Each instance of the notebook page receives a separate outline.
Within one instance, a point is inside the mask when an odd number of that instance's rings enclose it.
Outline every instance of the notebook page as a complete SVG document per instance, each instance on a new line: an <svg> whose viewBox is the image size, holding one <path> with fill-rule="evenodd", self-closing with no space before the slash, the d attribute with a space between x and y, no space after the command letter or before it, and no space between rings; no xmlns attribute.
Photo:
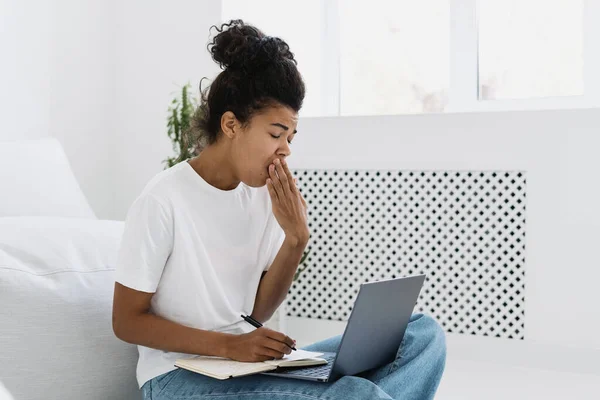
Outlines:
<svg viewBox="0 0 600 400"><path fill-rule="evenodd" d="M288 362L293 361L306 359L313 358L317 358L325 353L319 352L314 352L298 349L299 350L293 351L289 354L284 355L282 359L263 361L266 363L272 365L277 365Z"/></svg>
<svg viewBox="0 0 600 400"><path fill-rule="evenodd" d="M199 373L206 373L216 377L227 378L231 376L245 375L253 373L266 371L277 365L282 364L289 363L293 364L294 361L316 358L324 353L312 352L299 349L288 355L284 355L283 359L274 360L270 360L263 362L242 362L224 358L211 356L198 356L187 359L180 359L176 361L175 365L181 367L186 368Z"/></svg>
<svg viewBox="0 0 600 400"><path fill-rule="evenodd" d="M243 362L220 358L199 356L194 358L182 360L177 360L176 365L183 367L186 367L197 372L206 372L216 376L221 376L225 377L248 374L267 370L270 369L262 363L250 362Z"/></svg>

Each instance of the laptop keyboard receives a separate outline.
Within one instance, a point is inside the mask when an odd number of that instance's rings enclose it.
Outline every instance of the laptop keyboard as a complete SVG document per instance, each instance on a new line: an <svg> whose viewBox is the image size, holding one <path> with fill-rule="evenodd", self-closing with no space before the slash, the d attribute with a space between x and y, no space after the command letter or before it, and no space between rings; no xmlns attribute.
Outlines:
<svg viewBox="0 0 600 400"><path fill-rule="evenodd" d="M281 368L276 372L279 374L291 374L301 376L311 377L326 378L329 376L336 353L331 354L325 354L319 357L327 360L328 364L320 365L312 367L303 367Z"/></svg>

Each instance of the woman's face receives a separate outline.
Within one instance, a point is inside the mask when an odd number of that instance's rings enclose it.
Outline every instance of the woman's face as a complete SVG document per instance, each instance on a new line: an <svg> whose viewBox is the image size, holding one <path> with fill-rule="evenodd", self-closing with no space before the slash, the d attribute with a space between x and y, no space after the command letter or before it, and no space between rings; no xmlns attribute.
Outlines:
<svg viewBox="0 0 600 400"><path fill-rule="evenodd" d="M268 168L276 158L284 159L291 154L290 145L294 138L297 129L298 117L296 112L285 106L270 106L253 115L241 134L234 142L233 151L234 161L237 166L237 173L240 180L249 186L254 187L264 186L269 175Z"/></svg>

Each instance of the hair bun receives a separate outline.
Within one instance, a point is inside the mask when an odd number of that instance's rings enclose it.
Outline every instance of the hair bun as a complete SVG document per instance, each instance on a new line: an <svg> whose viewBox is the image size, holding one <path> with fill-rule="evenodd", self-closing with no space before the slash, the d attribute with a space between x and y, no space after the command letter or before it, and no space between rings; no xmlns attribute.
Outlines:
<svg viewBox="0 0 600 400"><path fill-rule="evenodd" d="M262 32L253 26L245 25L242 20L233 20L228 23L222 24L220 29L215 27L218 33L208 45L208 49L211 54L214 61L219 64L222 69L235 70L239 70L248 73L261 70L268 66L268 64L285 60L290 60L296 63L288 45L281 39L264 35Z"/></svg>

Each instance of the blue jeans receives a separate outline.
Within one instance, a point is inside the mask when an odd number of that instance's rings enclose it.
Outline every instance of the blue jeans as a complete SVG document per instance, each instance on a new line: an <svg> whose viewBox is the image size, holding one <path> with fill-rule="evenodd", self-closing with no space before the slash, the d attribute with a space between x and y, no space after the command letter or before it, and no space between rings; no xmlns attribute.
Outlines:
<svg viewBox="0 0 600 400"><path fill-rule="evenodd" d="M412 314L403 339L394 361L383 366L366 371L356 376L345 376L333 382L315 382L262 375L254 375L224 380L219 380L182 369L177 369L157 377L147 382L142 388L144 400L205 399L231 400L238 399L252 400L333 399L432 399L439 385L445 365L446 351L444 331L433 318L422 314ZM303 348L306 350L334 352L339 348L341 336L336 336Z"/></svg>

